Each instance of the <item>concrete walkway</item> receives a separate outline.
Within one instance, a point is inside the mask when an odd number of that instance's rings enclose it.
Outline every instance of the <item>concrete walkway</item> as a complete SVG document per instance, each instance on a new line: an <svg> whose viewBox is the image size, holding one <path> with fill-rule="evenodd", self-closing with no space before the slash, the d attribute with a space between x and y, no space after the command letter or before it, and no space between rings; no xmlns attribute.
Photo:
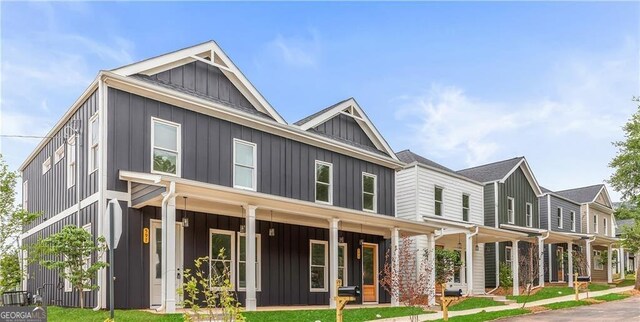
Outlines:
<svg viewBox="0 0 640 322"><path fill-rule="evenodd" d="M514 303L508 305L488 307L461 311L449 311L449 317L474 314L482 311L489 312L500 311L514 309L518 309L522 307L522 303ZM568 296L564 296L541 300L527 303L525 308L529 307L538 306L559 302L572 301L575 299L575 295L573 294ZM627 286L629 287L613 288L606 290L593 292L589 292L589 298L614 293L619 293L629 291L633 289L633 286ZM377 320L374 322L412 322L416 321L416 316L406 316L404 317L400 317ZM423 314L418 316L417 321L421 321L442 319L442 312L435 312L437 313ZM583 299L587 298L587 292L581 292L579 298Z"/></svg>

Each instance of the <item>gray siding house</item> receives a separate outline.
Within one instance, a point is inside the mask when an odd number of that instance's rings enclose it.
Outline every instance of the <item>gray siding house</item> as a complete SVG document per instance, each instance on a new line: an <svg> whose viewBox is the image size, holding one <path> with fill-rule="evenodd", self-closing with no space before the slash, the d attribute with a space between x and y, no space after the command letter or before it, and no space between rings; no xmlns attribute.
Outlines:
<svg viewBox="0 0 640 322"><path fill-rule="evenodd" d="M344 100L293 124L288 124L252 85L215 42L208 42L100 73L59 122L22 165L25 204L29 211L43 211L43 219L24 228L22 242L27 245L68 225L84 226L95 236L105 235L104 219L107 202L116 198L123 210L123 234L112 265L116 278L114 289L116 308L153 308L172 313L181 301L175 290L181 287L183 271L193 268L193 259L209 256L212 271L227 267L241 303L250 311L259 306L304 305L332 305L336 279L342 279L344 284L361 286L363 293L358 303L385 303L395 300L379 286L378 279L387 251L398 244L400 234L433 234L438 225L395 218L395 172L404 166L354 99ZM56 273L31 264L24 284L31 293L44 284L61 285L47 294L46 302L64 306L78 306L78 295ZM106 269L91 280L101 289L82 293L86 304L100 308L108 306ZM224 258L217 257L223 248Z"/></svg>

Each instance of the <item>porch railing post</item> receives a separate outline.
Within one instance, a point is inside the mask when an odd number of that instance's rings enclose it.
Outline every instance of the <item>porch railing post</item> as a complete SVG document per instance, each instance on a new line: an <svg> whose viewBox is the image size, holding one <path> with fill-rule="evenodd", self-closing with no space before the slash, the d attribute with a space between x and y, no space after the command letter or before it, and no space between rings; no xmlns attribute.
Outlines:
<svg viewBox="0 0 640 322"><path fill-rule="evenodd" d="M613 282L612 273L612 249L612 245L610 244L608 245L607 256L607 281L608 283L612 283Z"/></svg>
<svg viewBox="0 0 640 322"><path fill-rule="evenodd" d="M592 255L591 246L591 240L585 240L586 265L586 273L588 276L592 276L591 271L592 273L591 258L591 253Z"/></svg>
<svg viewBox="0 0 640 322"><path fill-rule="evenodd" d="M428 260L429 270L428 289L429 287L428 302L428 306L435 306L436 302L435 303L436 295L436 290L435 283L436 285L435 277L436 279L435 270L435 233L429 233L428 236L428 248L429 256Z"/></svg>
<svg viewBox="0 0 640 322"><path fill-rule="evenodd" d="M246 302L245 306L247 311L255 311L257 307L256 290L257 286L256 279L256 211L257 207L252 205L244 206L246 213L246 237L245 241L246 247L246 298Z"/></svg>
<svg viewBox="0 0 640 322"><path fill-rule="evenodd" d="M399 257L398 259L399 253L399 229L395 227L391 229L391 242L392 262L393 268L392 272L398 272L399 262ZM400 306L398 295L397 285L394 283L392 283L391 302L391 306Z"/></svg>
<svg viewBox="0 0 640 322"><path fill-rule="evenodd" d="M544 244L542 236L538 236L538 277L539 281L538 285L541 287L545 286L544 285Z"/></svg>
<svg viewBox="0 0 640 322"><path fill-rule="evenodd" d="M329 221L330 230L329 239L329 266L330 270L329 275L329 302L332 309L336 308L336 302L334 298L337 296L337 288L336 281L338 278L338 252L339 242L338 235L339 229L338 225L340 220L336 218L330 218Z"/></svg>
<svg viewBox="0 0 640 322"><path fill-rule="evenodd" d="M512 263L513 291L513 295L515 296L519 295L519 253L518 240L513 240L512 243Z"/></svg>
<svg viewBox="0 0 640 322"><path fill-rule="evenodd" d="M568 245L568 270L569 268L568 277L568 285L569 287L573 287L573 282L574 278L573 276L574 272L573 263L573 242L569 242Z"/></svg>

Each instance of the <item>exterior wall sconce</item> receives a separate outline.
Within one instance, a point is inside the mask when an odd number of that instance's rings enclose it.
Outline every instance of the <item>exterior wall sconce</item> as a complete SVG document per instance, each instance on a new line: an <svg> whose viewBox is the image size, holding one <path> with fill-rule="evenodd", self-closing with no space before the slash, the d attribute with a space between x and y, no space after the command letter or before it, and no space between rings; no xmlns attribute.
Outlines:
<svg viewBox="0 0 640 322"><path fill-rule="evenodd" d="M246 231L246 225L242 224L244 225L240 225L240 227L239 232L241 233L245 233Z"/></svg>
<svg viewBox="0 0 640 322"><path fill-rule="evenodd" d="M339 238L339 242L342 243L344 243L344 236L340 236Z"/></svg>
<svg viewBox="0 0 640 322"><path fill-rule="evenodd" d="M274 237L275 235L275 228L273 228L273 211L271 211L270 216L270 227L268 232L270 237Z"/></svg>
<svg viewBox="0 0 640 322"><path fill-rule="evenodd" d="M187 204L187 197L185 196L183 197L184 203L184 212L182 220L183 227L189 227L189 220L187 216L186 218Z"/></svg>

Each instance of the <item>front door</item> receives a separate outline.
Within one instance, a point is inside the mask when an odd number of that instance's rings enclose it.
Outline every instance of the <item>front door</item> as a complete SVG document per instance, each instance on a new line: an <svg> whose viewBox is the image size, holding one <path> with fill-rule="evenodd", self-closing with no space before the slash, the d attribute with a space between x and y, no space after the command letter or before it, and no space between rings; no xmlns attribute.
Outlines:
<svg viewBox="0 0 640 322"><path fill-rule="evenodd" d="M363 254L362 258L363 272L363 281L362 283L363 287L362 291L363 297L363 302L378 302L377 293L378 265L377 252L378 245L372 244L363 243Z"/></svg>
<svg viewBox="0 0 640 322"><path fill-rule="evenodd" d="M564 268L564 251L563 247L559 246L558 245L556 253L558 261L558 272L557 270L558 277L558 281L560 282L564 282L564 275L565 277Z"/></svg>
<svg viewBox="0 0 640 322"><path fill-rule="evenodd" d="M151 220L150 231L150 275L151 279L150 294L150 299L151 307L156 307L161 305L162 265L162 234L161 221L155 220ZM182 223L176 223L175 230L175 245L176 281L176 290L182 287L183 261L183 230ZM176 299L178 303L182 302L182 298L180 297Z"/></svg>

